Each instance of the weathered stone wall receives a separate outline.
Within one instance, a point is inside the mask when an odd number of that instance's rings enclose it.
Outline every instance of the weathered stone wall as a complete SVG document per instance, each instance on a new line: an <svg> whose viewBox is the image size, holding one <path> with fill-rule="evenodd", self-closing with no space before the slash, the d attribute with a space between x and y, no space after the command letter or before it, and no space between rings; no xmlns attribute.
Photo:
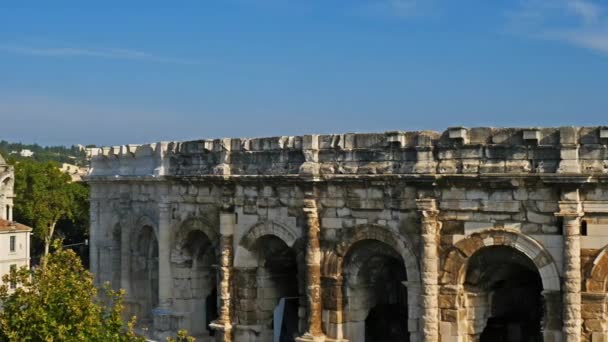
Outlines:
<svg viewBox="0 0 608 342"><path fill-rule="evenodd" d="M602 341L608 338L606 302L608 271L608 173L607 154L608 129L563 127L536 129L451 128L444 132L391 132L380 134L313 135L251 139L223 139L120 146L91 150L92 166L87 180L91 185L91 266L98 282L108 281L127 290L127 303L133 313L145 318L157 336L165 336L183 328L224 341L269 341L273 332L272 311L285 296L295 309L286 309L284 328L304 341L319 340L366 341L384 330L386 340L435 341L475 341L506 326L501 315L505 289L499 286L522 277L531 281L521 290L540 289L534 298L525 298L539 311L537 332L547 341ZM380 319L385 311L403 308L402 322ZM520 333L531 328L510 320Z"/></svg>

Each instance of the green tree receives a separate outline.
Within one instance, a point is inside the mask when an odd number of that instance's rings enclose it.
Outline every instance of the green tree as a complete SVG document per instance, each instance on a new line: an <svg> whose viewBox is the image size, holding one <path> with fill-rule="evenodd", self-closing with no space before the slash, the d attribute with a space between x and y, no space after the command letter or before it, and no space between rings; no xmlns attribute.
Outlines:
<svg viewBox="0 0 608 342"><path fill-rule="evenodd" d="M13 271L3 277L4 285L0 286L0 302L3 302L3 309L0 313L0 340L40 342L61 341L69 342L82 341L103 342L107 341L128 342L141 342L146 341L133 333L134 319L125 327L122 317L122 292L114 292L106 285L103 294L103 303L98 298L98 292L94 285L91 273L85 270L74 251L58 248L55 252L43 257L46 261L46 267L38 268L31 272L25 268ZM12 281L21 285L11 295L8 291L8 286Z"/></svg>
<svg viewBox="0 0 608 342"><path fill-rule="evenodd" d="M83 194L81 185L70 183L70 177L60 171L55 163L51 162L39 163L30 160L20 162L15 165L15 217L21 222L32 226L36 237L43 241L44 247L44 255L49 254L49 249L58 221L62 219L68 219L73 220L78 210Z"/></svg>

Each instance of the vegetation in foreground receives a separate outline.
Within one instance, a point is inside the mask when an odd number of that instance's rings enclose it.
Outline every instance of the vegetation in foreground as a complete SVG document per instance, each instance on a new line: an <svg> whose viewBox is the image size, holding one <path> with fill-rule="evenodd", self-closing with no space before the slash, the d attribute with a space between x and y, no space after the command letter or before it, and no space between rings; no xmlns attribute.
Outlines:
<svg viewBox="0 0 608 342"><path fill-rule="evenodd" d="M142 342L146 340L134 333L135 316L126 325L123 318L122 292L113 291L106 285L100 294L94 285L92 274L84 268L79 258L73 251L64 249L57 245L56 251L44 257L43 267L39 267L31 271L25 268L14 270L3 278L4 285L0 286L0 300L4 309L0 312L0 341L63 342L89 341L94 342ZM177 338L167 340L177 342L195 341L184 332L180 332ZM11 283L19 284L14 293L10 294L9 289Z"/></svg>
<svg viewBox="0 0 608 342"><path fill-rule="evenodd" d="M145 340L133 333L134 319L125 326L122 317L122 294L105 287L102 295L98 297L98 292L94 285L91 273L84 269L78 256L72 251L59 248L55 252L44 257L46 266L37 268L31 272L25 268L14 271L3 277L4 285L0 286L0 300L3 304L3 310L0 314L0 333L6 341L100 341L137 342ZM20 285L12 295L8 293L10 283L16 283ZM107 303L101 303L100 297L105 298Z"/></svg>

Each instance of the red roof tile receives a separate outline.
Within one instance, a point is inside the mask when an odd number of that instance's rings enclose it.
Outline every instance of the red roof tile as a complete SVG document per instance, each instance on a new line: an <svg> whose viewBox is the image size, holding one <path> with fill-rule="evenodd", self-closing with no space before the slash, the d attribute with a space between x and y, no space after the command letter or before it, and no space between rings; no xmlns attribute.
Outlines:
<svg viewBox="0 0 608 342"><path fill-rule="evenodd" d="M11 232L15 232L30 231L33 229L32 228L22 224L2 219L0 219L0 233Z"/></svg>

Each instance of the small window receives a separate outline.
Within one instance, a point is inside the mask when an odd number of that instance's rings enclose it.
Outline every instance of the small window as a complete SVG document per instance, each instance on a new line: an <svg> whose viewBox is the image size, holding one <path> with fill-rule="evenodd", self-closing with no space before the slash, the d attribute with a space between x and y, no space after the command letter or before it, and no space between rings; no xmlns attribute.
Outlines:
<svg viewBox="0 0 608 342"><path fill-rule="evenodd" d="M10 252L15 252L16 250L16 236L10 236Z"/></svg>
<svg viewBox="0 0 608 342"><path fill-rule="evenodd" d="M5 218L6 220L10 220L11 219L10 216L10 205L6 205L6 214Z"/></svg>
<svg viewBox="0 0 608 342"><path fill-rule="evenodd" d="M17 265L15 264L11 264L10 267L10 271L13 272L17 270ZM16 287L16 283L14 280L10 282L10 287L11 289L15 289Z"/></svg>

